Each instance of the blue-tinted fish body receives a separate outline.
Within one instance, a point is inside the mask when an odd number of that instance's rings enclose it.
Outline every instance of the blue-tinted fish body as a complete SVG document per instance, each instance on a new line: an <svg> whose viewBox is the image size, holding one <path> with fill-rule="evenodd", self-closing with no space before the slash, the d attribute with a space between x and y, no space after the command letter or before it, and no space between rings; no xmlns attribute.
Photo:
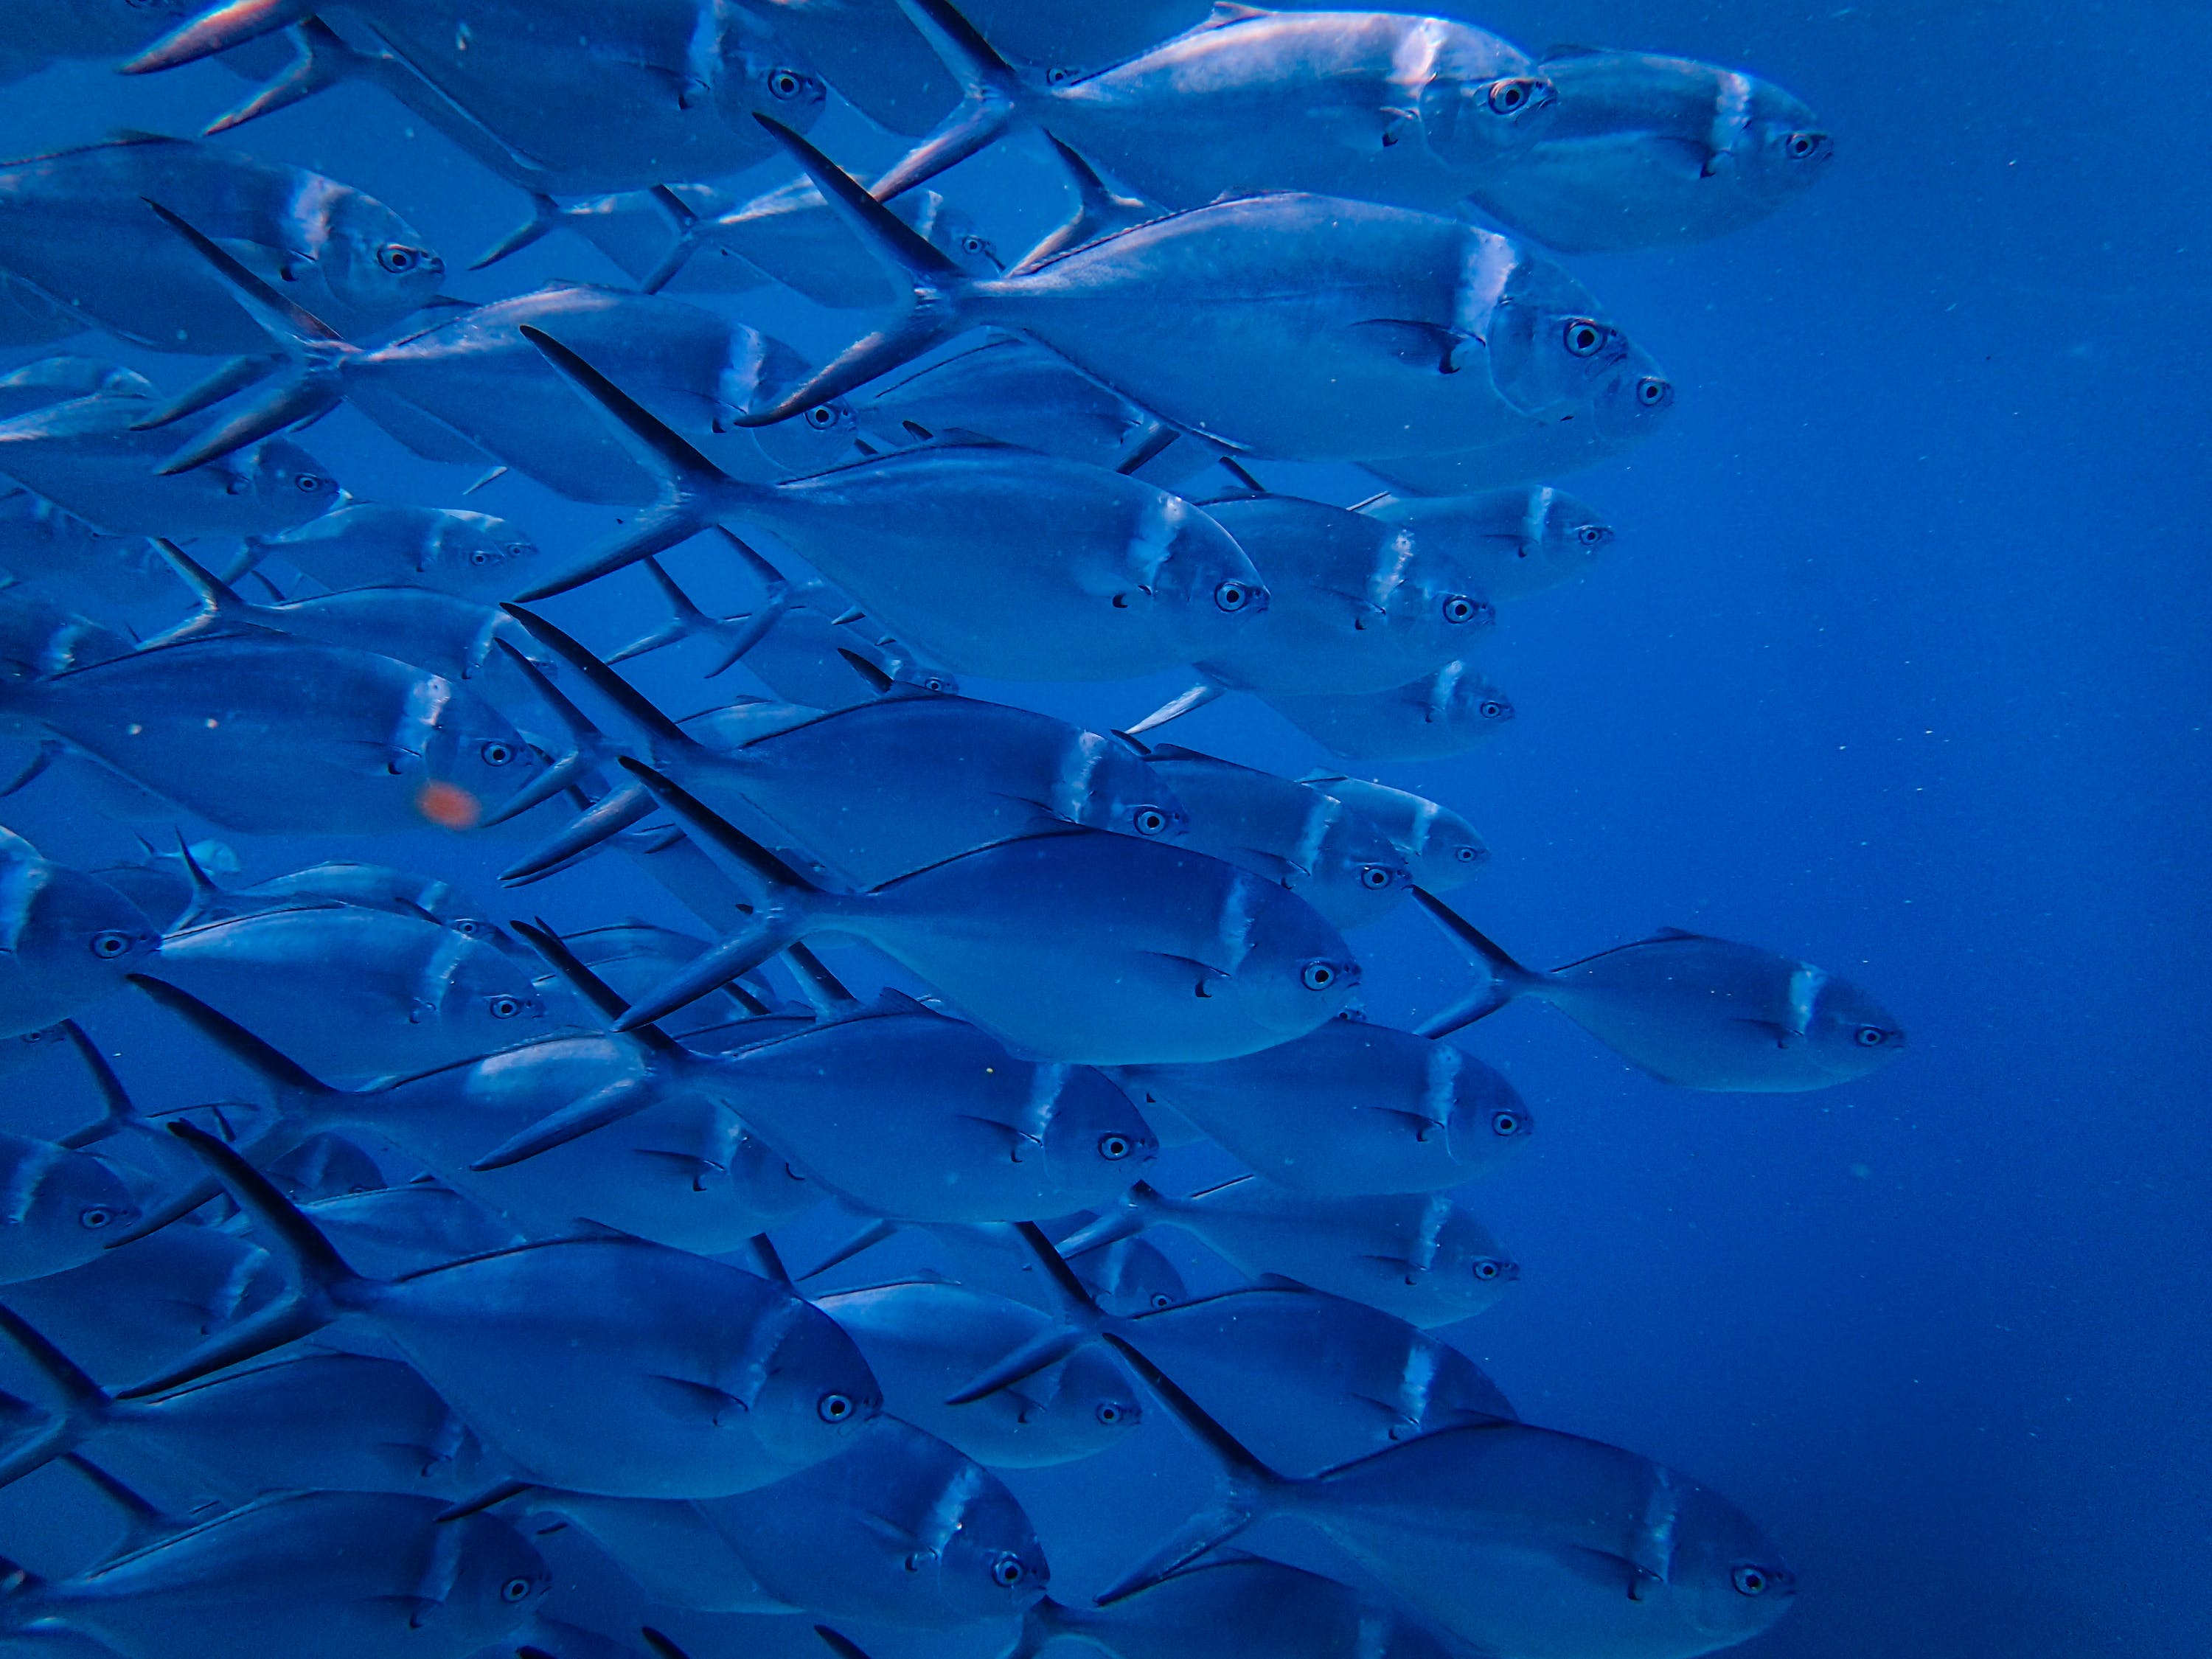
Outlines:
<svg viewBox="0 0 2212 1659"><path fill-rule="evenodd" d="M64 340L84 331L87 325L83 319L19 277L0 272L0 344L13 347L38 345ZM0 52L0 83L6 80L8 59Z"/></svg>
<svg viewBox="0 0 2212 1659"><path fill-rule="evenodd" d="M155 471L178 443L175 432L133 428L156 407L149 395L106 392L52 404L0 422L0 472L110 536L167 536L178 540L215 535L252 535L283 531L313 519L337 500L340 489L330 471L298 446L280 437L253 444L189 472L171 476Z"/></svg>
<svg viewBox="0 0 2212 1659"><path fill-rule="evenodd" d="M148 198L185 218L261 276L283 281L301 303L347 331L374 331L411 313L434 294L445 267L418 232L375 199L321 175L186 140L143 137L56 153L0 168L0 265L96 325L153 350L218 355L266 350L264 340L214 274L146 208Z"/></svg>
<svg viewBox="0 0 2212 1659"><path fill-rule="evenodd" d="M0 1618L10 1632L34 1639L49 1632L88 1638L127 1659L231 1659L258 1649L315 1653L331 1659L383 1659L397 1650L460 1659L518 1625L551 1589L551 1575L535 1550L507 1522L481 1513L441 1526L438 1499L392 1494L298 1492L257 1502L59 1580L26 1579L0 1605Z"/></svg>
<svg viewBox="0 0 2212 1659"><path fill-rule="evenodd" d="M1522 995L1549 1002L1624 1058L1661 1079L1682 1086L1727 1091L1788 1092L1828 1087L1866 1075L1886 1064L1905 1048L1905 1035L1893 1018L1859 987L1817 966L1750 945L1672 929L1542 974L1525 969L1460 919L1432 904L1429 907L1485 965L1492 981L1471 1006L1475 1018ZM1467 1014L1456 1010L1424 1027L1450 1029L1467 1023Z"/></svg>
<svg viewBox="0 0 2212 1659"><path fill-rule="evenodd" d="M1153 747L1146 763L1188 810L1188 823L1181 843L1263 876L1303 897L1333 924L1344 930L1375 921L1394 909L1409 890L1412 873L1389 840L1325 793L1265 772L1170 744Z"/></svg>
<svg viewBox="0 0 2212 1659"><path fill-rule="evenodd" d="M549 1007L527 969L487 940L471 937L427 917L348 904L311 902L193 925L166 936L158 975L226 1012L320 1077L342 1079L416 1074L531 1041L549 1027Z"/></svg>
<svg viewBox="0 0 2212 1659"><path fill-rule="evenodd" d="M295 528L251 539L247 550L256 562L273 555L332 590L408 585L493 601L522 588L538 549L518 527L503 520L473 512L383 502L347 502Z"/></svg>
<svg viewBox="0 0 2212 1659"><path fill-rule="evenodd" d="M910 137L924 134L956 103L959 92L937 58L902 15L896 0L764 0L761 9L779 33L793 42L837 92L878 126Z"/></svg>
<svg viewBox="0 0 2212 1659"><path fill-rule="evenodd" d="M176 1224L98 1255L82 1266L46 1279L0 1286L0 1300L33 1323L87 1370L103 1379L132 1378L172 1364L208 1337L264 1310L286 1289L280 1267L254 1243L222 1231L186 1223ZM35 1378L9 1386L35 1392Z"/></svg>
<svg viewBox="0 0 2212 1659"><path fill-rule="evenodd" d="M1255 1054L1199 1066L1124 1067L1115 1076L1141 1104L1163 1102L1269 1181L1304 1192L1337 1195L1443 1190L1486 1173L1525 1145L1534 1118L1510 1083L1494 1070L1455 1047L1358 1019L1340 1018L1300 1038Z"/></svg>
<svg viewBox="0 0 2212 1659"><path fill-rule="evenodd" d="M1534 144L1470 191L1477 204L1507 226L1566 252L1589 252L1692 242L1728 234L1776 212L1826 173L1834 147L1811 108L1770 82L1708 64L1645 53L1557 49L1537 69L1557 89L1559 108Z"/></svg>
<svg viewBox="0 0 2212 1659"><path fill-rule="evenodd" d="M642 994L695 959L710 945L708 939L634 920L565 934L562 942L603 982L625 1000ZM713 1033L709 1046L715 1046L756 1023L749 1019L731 1023L739 1011L726 1002L706 1001L657 1023L669 1035L687 1040L696 1033ZM759 1040L800 1028L799 1021L778 1019L756 1034ZM752 982L742 988L752 996L767 988L764 983ZM559 985L558 975L540 977L541 986Z"/></svg>
<svg viewBox="0 0 2212 1659"><path fill-rule="evenodd" d="M1393 690L1346 696L1268 694L1263 701L1334 756L1353 761L1403 761L1444 758L1462 753L1497 735L1516 715L1508 695L1470 665L1455 661L1430 675Z"/></svg>
<svg viewBox="0 0 2212 1659"><path fill-rule="evenodd" d="M0 829L0 1036L15 1036L50 1026L119 988L124 975L145 966L160 947L159 936L130 900L101 880L47 860L20 836Z"/></svg>
<svg viewBox="0 0 2212 1659"><path fill-rule="evenodd" d="M465 1257L512 1248L525 1242L521 1233L487 1206L434 1181L425 1180L301 1202L301 1210L356 1271L374 1277L396 1277ZM240 1217L228 1224L241 1231L247 1224Z"/></svg>
<svg viewBox="0 0 2212 1659"><path fill-rule="evenodd" d="M967 0L961 11L994 43L1034 63L1060 68L1084 68L1116 62L1202 22L1212 10L1206 0L1136 0L1126 5L1099 6L1073 0Z"/></svg>
<svg viewBox="0 0 2212 1659"><path fill-rule="evenodd" d="M0 720L58 738L137 784L224 829L251 834L381 833L419 829L486 812L535 775L541 763L503 716L466 689L380 655L262 634L186 640L27 685L0 687Z"/></svg>
<svg viewBox="0 0 2212 1659"><path fill-rule="evenodd" d="M1463 815L1425 797L1379 783L1318 770L1299 781L1331 796L1387 837L1409 865L1418 886L1431 894L1449 891L1472 879L1486 865L1491 854L1486 842Z"/></svg>
<svg viewBox="0 0 2212 1659"><path fill-rule="evenodd" d="M0 588L0 676L14 683L34 681L78 667L127 656L137 647L128 637L89 617L59 607L33 586L13 582Z"/></svg>
<svg viewBox="0 0 2212 1659"><path fill-rule="evenodd" d="M1674 402L1671 389L1645 373L1633 356L1612 365L1589 408L1572 421L1546 423L1528 422L1475 446L1436 453L1364 459L1361 465L1394 489L1416 495L1461 497L1537 484L1540 481L1607 461L1619 453L1654 435L1669 416Z"/></svg>
<svg viewBox="0 0 2212 1659"><path fill-rule="evenodd" d="M1080 1461L1123 1444L1143 1415L1139 1392L1110 1355L1097 1346L1085 1346L1008 1387L959 1405L947 1405L947 1398L995 1361L1048 1334L1054 1322L1024 1304L944 1279L909 1280L832 1293L817 1304L854 1338L884 1389L887 1408L991 1468L1045 1468Z"/></svg>
<svg viewBox="0 0 2212 1659"><path fill-rule="evenodd" d="M190 17L199 7L189 0L16 0L9 18L10 49L28 58L95 59L118 57L136 52Z"/></svg>
<svg viewBox="0 0 2212 1659"><path fill-rule="evenodd" d="M1188 1231L1249 1274L1271 1273L1376 1308L1428 1329L1454 1323L1489 1309L1519 1276L1519 1267L1474 1216L1443 1194L1363 1196L1322 1196L1294 1191L1247 1176L1184 1200L1167 1197L1141 1182L1133 1188L1122 1210L1063 1242L1063 1251L1073 1257L1096 1243L1156 1224Z"/></svg>
<svg viewBox="0 0 2212 1659"><path fill-rule="evenodd" d="M1463 574L1462 579L1490 600L1503 605L1582 578L1615 537L1612 527L1579 500L1547 485L1532 489L1437 499L1386 497L1363 506L1358 512L1405 536L1414 547Z"/></svg>
<svg viewBox="0 0 2212 1659"><path fill-rule="evenodd" d="M108 1241L124 1232L140 1215L131 1184L116 1167L98 1155L43 1139L0 1132L0 1285L39 1279L80 1267L100 1255Z"/></svg>
<svg viewBox="0 0 2212 1659"><path fill-rule="evenodd" d="M143 539L102 535L90 525L25 489L0 498L0 570L68 605L98 609L126 609L140 605L172 589L172 582Z"/></svg>
<svg viewBox="0 0 2212 1659"><path fill-rule="evenodd" d="M745 669L786 702L817 710L836 709L872 699L878 689L841 655L849 650L895 682L939 691L957 692L957 678L862 618L848 623L836 620L848 606L829 611L811 604L795 604L781 611L744 656Z"/></svg>
<svg viewBox="0 0 2212 1659"><path fill-rule="evenodd" d="M471 939L490 939L497 932L486 910L441 878L386 866L348 860L331 860L253 884L225 889L204 902L199 917L208 921L262 910L333 903L429 919Z"/></svg>
<svg viewBox="0 0 2212 1659"><path fill-rule="evenodd" d="M111 361L74 354L60 354L37 359L0 376L0 414L10 417L62 401L100 394L130 397L157 396L153 382L141 374Z"/></svg>

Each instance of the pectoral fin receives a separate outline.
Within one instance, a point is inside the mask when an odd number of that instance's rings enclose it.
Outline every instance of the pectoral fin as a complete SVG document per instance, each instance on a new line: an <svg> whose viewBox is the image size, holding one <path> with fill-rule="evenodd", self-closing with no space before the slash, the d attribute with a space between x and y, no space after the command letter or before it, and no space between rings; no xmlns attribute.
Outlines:
<svg viewBox="0 0 2212 1659"><path fill-rule="evenodd" d="M1446 374L1457 372L1456 356L1466 337L1448 328L1418 319L1375 319L1351 325L1345 331L1356 343L1410 369Z"/></svg>

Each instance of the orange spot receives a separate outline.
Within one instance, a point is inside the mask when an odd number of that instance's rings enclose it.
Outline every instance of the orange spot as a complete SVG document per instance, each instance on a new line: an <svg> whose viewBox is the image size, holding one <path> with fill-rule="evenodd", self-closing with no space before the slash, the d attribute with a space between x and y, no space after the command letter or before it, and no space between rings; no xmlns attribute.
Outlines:
<svg viewBox="0 0 2212 1659"><path fill-rule="evenodd" d="M476 826L483 813L481 804L472 793L452 783L434 780L423 785L415 799L417 809L427 820L450 830L465 830Z"/></svg>

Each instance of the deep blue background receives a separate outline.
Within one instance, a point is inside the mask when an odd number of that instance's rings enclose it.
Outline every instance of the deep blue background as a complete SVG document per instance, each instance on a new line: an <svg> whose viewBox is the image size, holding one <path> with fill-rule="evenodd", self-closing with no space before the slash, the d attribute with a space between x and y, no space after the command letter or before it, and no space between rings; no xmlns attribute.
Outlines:
<svg viewBox="0 0 2212 1659"><path fill-rule="evenodd" d="M1541 1118L1536 1146L1474 1199L1525 1267L1517 1291L1457 1336L1534 1419L1626 1443L1710 1480L1763 1520L1801 1574L1800 1606L1754 1652L1770 1658L2204 1653L2212 1498L2205 905L2206 532L2208 27L2197 8L2150 4L1497 2L1460 9L1533 48L1565 40L1672 51L1756 70L1812 102L1839 142L1829 179L1783 216L1720 244L1571 262L1679 384L1669 428L1626 461L1567 481L1621 528L1613 556L1585 584L1509 611L1486 664L1520 709L1503 739L1455 763L1382 772L1467 811L1497 851L1465 908L1533 961L1565 960L1669 923L1758 941L1851 974L1910 1028L1910 1054L1864 1084L1810 1097L1698 1096L1649 1082L1546 1011L1511 1009L1470 1039L1516 1079ZM349 88L241 134L256 152L320 167L401 208L458 264L519 217L523 204L375 94ZM1164 1427L1128 1459L1024 1481L1064 1585L1081 1589L1128 1563L1198 1488L1189 1460ZM129 82L93 66L49 72L0 102L0 151L27 154L126 125L188 132L240 92L222 70ZM1411 914L1359 937L1376 1018L1408 1022L1463 986L1455 951ZM356 491L451 501L468 475L418 465L349 413L307 436ZM213 1068L143 1010L113 1002L92 1021L149 1095L192 1092ZM347 853L426 866L489 889L501 852L427 836L387 843L240 844L254 874ZM1059 211L1042 166L1007 156L945 181L1012 246ZM1325 758L1264 710L1230 702L1185 721L1180 740L1295 775ZM44 783L0 811L56 856L93 864L131 845ZM586 925L659 902L611 862L528 896L564 925ZM509 479L471 503L518 518L564 558L605 521ZM451 292L488 298L549 275L613 277L582 243L560 238ZM1127 724L1176 685L1004 689L1099 726ZM610 646L653 619L629 576L559 611ZM838 345L854 322L768 298L737 312L814 351ZM833 113L815 137L854 163L890 153L850 113ZM679 713L713 701L672 663L653 681ZM190 366L139 358L171 386ZM719 592L705 555L684 569Z"/></svg>

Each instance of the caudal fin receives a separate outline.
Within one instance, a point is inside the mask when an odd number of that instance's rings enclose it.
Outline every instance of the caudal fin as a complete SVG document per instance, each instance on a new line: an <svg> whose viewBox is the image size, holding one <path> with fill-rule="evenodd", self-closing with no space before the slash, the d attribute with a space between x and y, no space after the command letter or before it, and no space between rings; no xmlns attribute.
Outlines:
<svg viewBox="0 0 2212 1659"><path fill-rule="evenodd" d="M947 1397L947 1405L967 1404L1018 1382L1055 1363L1096 1338L1105 1321L1090 1291L1035 1223L1015 1223L1015 1231L1038 1261L1053 1289L1063 1326L1038 1334L975 1376Z"/></svg>
<svg viewBox="0 0 2212 1659"><path fill-rule="evenodd" d="M948 0L897 0L901 9L962 87L962 100L939 125L877 182L872 192L878 201L887 201L931 179L1000 139L1011 129L1018 115L1022 85L1017 71Z"/></svg>
<svg viewBox="0 0 2212 1659"><path fill-rule="evenodd" d="M964 329L959 302L971 283L965 272L799 135L769 117L756 114L755 119L787 149L814 182L830 207L850 227L911 299L906 313L896 323L861 340L772 405L737 416L738 426L769 426L828 401L918 356Z"/></svg>
<svg viewBox="0 0 2212 1659"><path fill-rule="evenodd" d="M113 1397L33 1325L3 1304L0 1304L0 1328L55 1395L54 1407L45 1420L0 1453L0 1486L7 1486L70 1451L100 1430L114 1404Z"/></svg>
<svg viewBox="0 0 2212 1659"><path fill-rule="evenodd" d="M318 0L230 0L205 9L121 65L121 72L136 76L180 66L227 51L301 21L316 11Z"/></svg>
<svg viewBox="0 0 2212 1659"><path fill-rule="evenodd" d="M1498 945L1432 895L1417 887L1413 895L1449 935L1464 945L1489 974L1489 981L1463 1000L1416 1028L1419 1036L1440 1037L1484 1018L1510 1001L1540 986L1546 976L1525 968Z"/></svg>

